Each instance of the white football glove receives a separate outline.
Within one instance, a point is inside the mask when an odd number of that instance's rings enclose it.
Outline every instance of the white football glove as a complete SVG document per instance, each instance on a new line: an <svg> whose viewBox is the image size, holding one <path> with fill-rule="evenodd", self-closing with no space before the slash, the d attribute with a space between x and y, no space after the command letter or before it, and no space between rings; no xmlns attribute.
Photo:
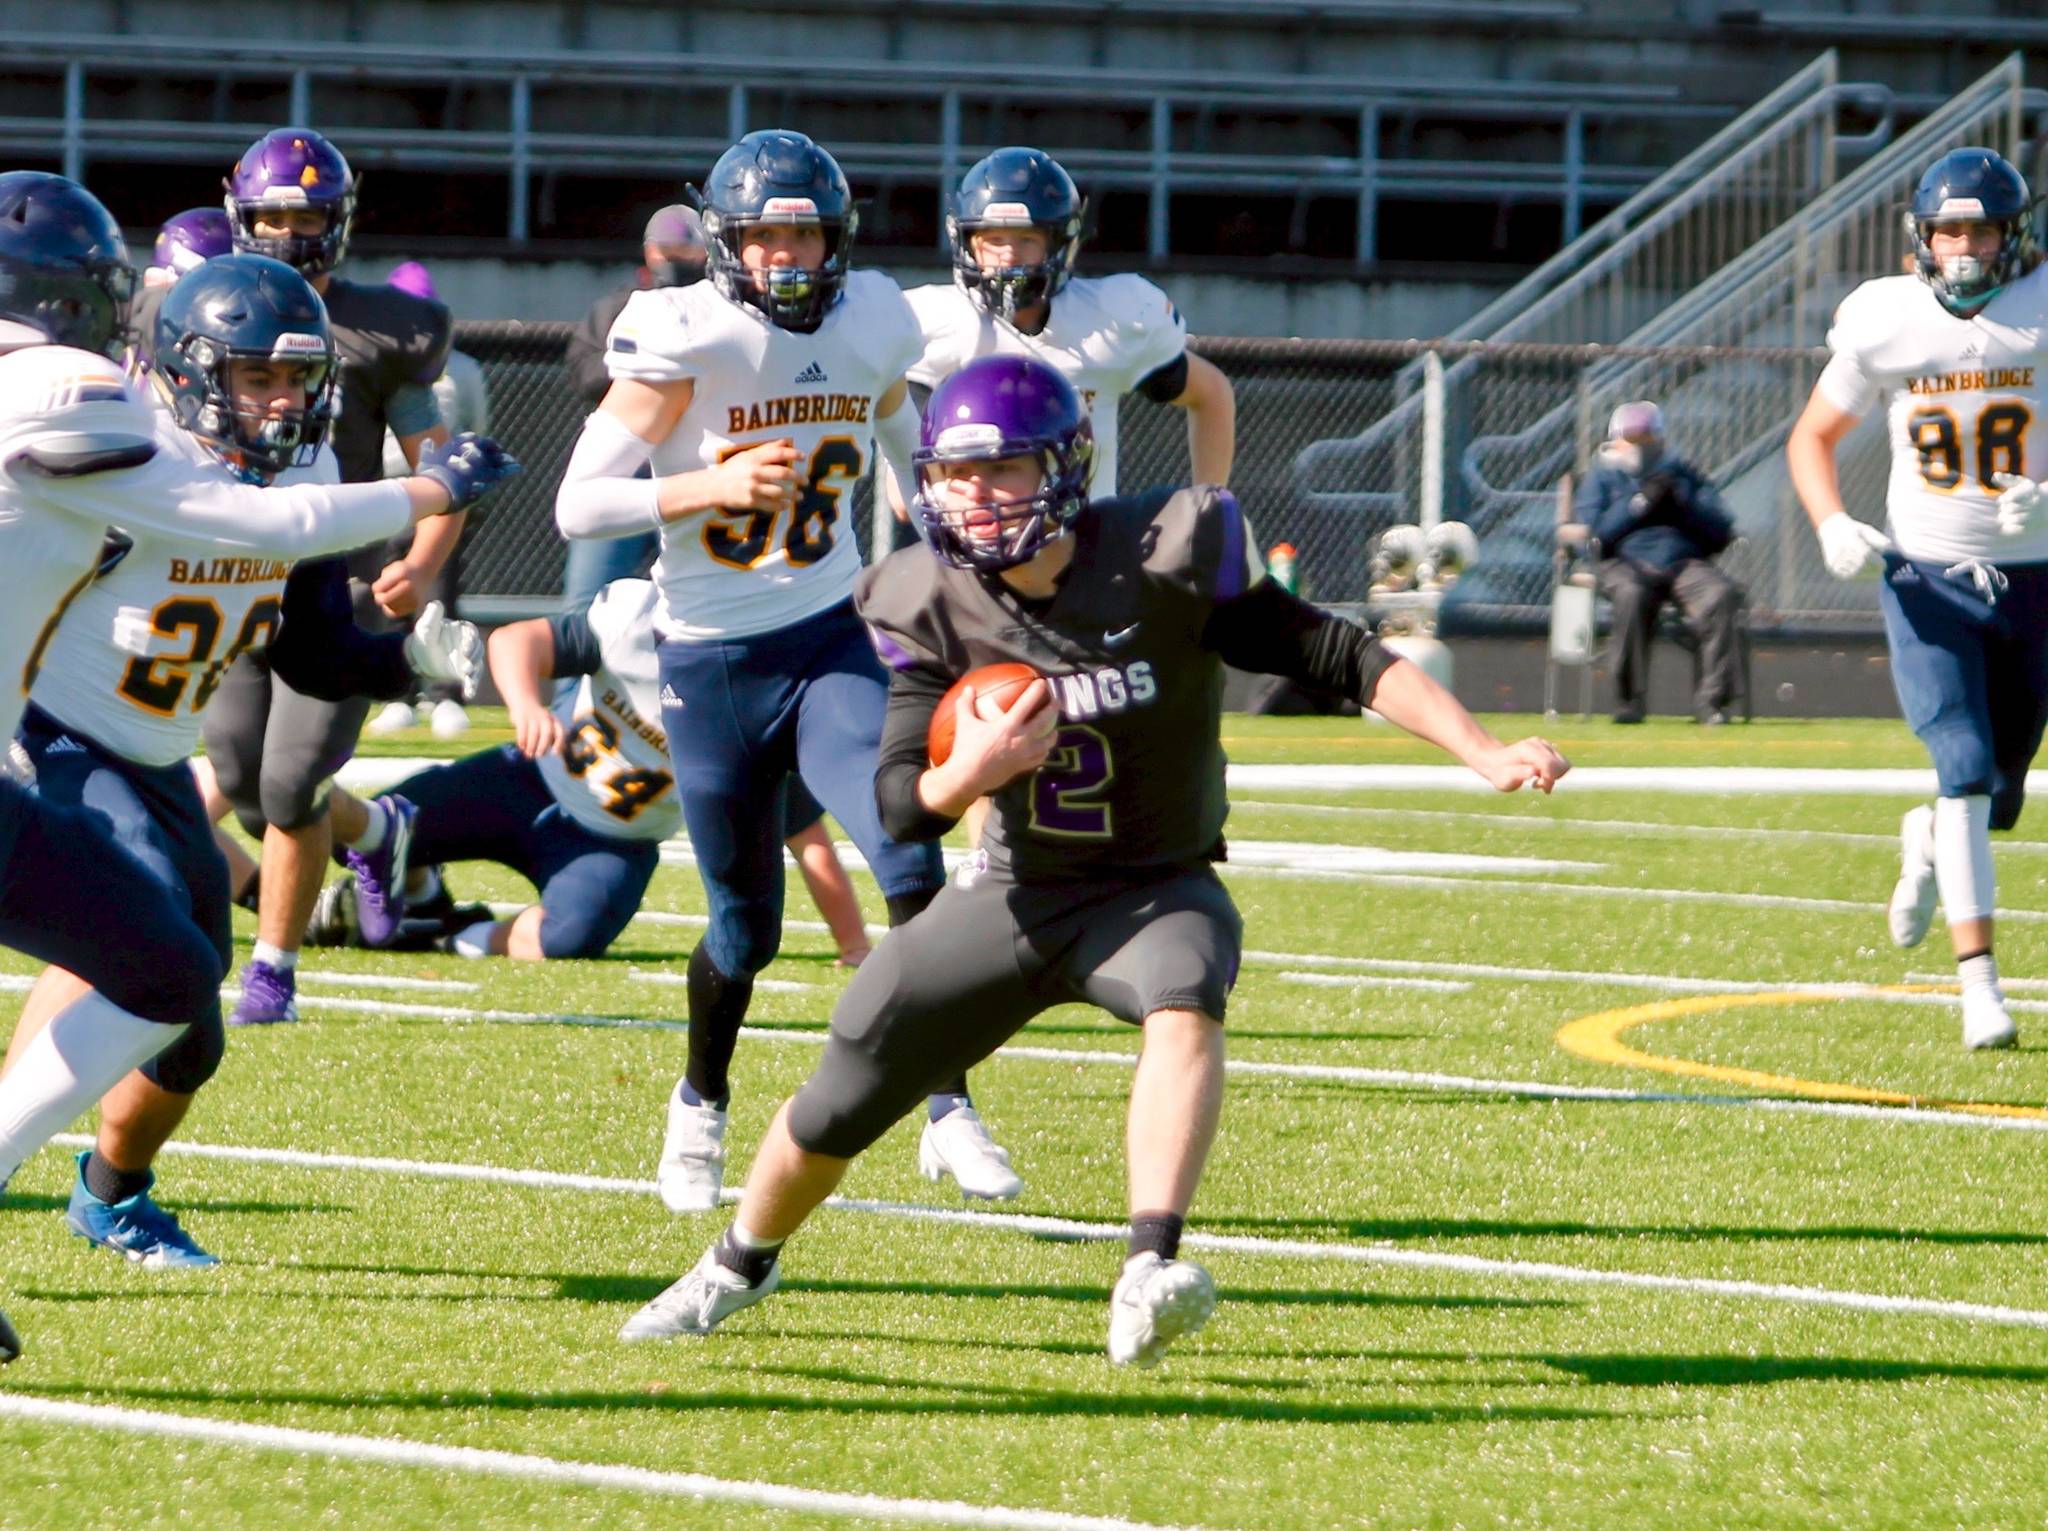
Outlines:
<svg viewBox="0 0 2048 1531"><path fill-rule="evenodd" d="M2006 473L1993 474L1992 483L2002 491L1995 502L1999 531L2005 536L2016 536L2042 528L2048 521L2048 487L2022 475Z"/></svg>
<svg viewBox="0 0 2048 1531"><path fill-rule="evenodd" d="M1817 532L1824 562L1831 575L1840 580L1852 579L1861 571L1873 552L1881 553L1893 551L1894 545L1881 529L1857 520L1845 512L1835 512L1819 523Z"/></svg>
<svg viewBox="0 0 2048 1531"><path fill-rule="evenodd" d="M403 648L410 667L424 681L458 684L464 702L474 699L484 663L484 644L475 623L447 618L443 604L437 600L424 607Z"/></svg>

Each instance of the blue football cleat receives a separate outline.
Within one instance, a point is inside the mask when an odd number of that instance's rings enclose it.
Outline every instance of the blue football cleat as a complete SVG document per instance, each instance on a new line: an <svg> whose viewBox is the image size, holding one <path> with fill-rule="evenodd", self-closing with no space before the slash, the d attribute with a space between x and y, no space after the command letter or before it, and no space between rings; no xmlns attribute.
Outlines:
<svg viewBox="0 0 2048 1531"><path fill-rule="evenodd" d="M402 796L388 794L377 800L387 817L386 833L374 852L344 851L344 857L356 880L356 914L358 931L364 944L375 949L389 945L400 933L406 909L405 891L411 836L418 808Z"/></svg>
<svg viewBox="0 0 2048 1531"><path fill-rule="evenodd" d="M295 970L276 968L265 962L251 960L242 972L242 993L236 1008L227 1019L227 1025L238 1027L296 1022L298 1017L295 1000Z"/></svg>
<svg viewBox="0 0 2048 1531"><path fill-rule="evenodd" d="M91 1151L86 1149L77 1156L78 1174L69 1203L66 1220L74 1233L95 1244L114 1250L148 1269L206 1268L220 1264L219 1259L202 1249L179 1225L175 1216L155 1204L149 1196L149 1186L120 1202L109 1204L92 1195L84 1181L84 1165Z"/></svg>

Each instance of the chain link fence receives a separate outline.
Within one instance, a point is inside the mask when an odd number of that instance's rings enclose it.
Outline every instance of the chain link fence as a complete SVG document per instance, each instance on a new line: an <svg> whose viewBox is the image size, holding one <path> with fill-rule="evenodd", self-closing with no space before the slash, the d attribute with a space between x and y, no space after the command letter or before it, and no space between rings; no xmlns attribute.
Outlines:
<svg viewBox="0 0 2048 1531"><path fill-rule="evenodd" d="M1755 631L1876 631L1874 589L1829 579L1787 481L1781 449L1826 354L1810 348L1248 340L1204 338L1193 347L1231 377L1238 403L1235 487L1263 543L1292 542L1306 592L1324 603L1363 602L1372 540L1393 524L1417 522L1427 505L1474 528L1482 555L1445 604L1448 631L1532 630L1547 618L1559 479L1587 465L1616 403L1655 398L1666 408L1671 448L1722 485L1743 539L1723 562L1750 590ZM561 586L565 548L552 523L554 492L586 411L570 392L561 364L567 325L496 322L458 325L457 344L484 365L498 434L525 464L465 552L465 590L500 611L547 610ZM1122 479L1128 488L1185 480L1187 415L1133 396L1122 411ZM1842 456L1844 496L1861 515L1880 520L1886 467L1881 426L1875 416L1846 443ZM871 546L866 486L848 509L865 555Z"/></svg>

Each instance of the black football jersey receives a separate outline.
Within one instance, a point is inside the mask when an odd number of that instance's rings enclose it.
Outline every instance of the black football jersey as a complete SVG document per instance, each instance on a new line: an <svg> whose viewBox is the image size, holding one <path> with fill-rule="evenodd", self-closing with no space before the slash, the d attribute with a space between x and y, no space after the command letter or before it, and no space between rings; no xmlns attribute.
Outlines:
<svg viewBox="0 0 2048 1531"><path fill-rule="evenodd" d="M410 384L431 385L444 369L452 335L449 311L444 305L384 284L361 284L333 277L323 295L343 369L339 406L330 437L345 482L370 482L383 478L383 445L389 401L398 390Z"/></svg>
<svg viewBox="0 0 2048 1531"><path fill-rule="evenodd" d="M1060 710L1060 726L1052 753L1037 771L999 790L984 841L992 862L1028 882L1197 862L1220 856L1226 805L1220 727L1223 663L1201 640L1211 610L1241 593L1259 573L1242 512L1228 491L1203 487L1095 501L1075 524L1076 553L1057 594L1048 602L1025 602L997 578L947 566L922 545L897 552L863 574L855 598L885 664L945 684L985 664L1022 661L1050 679Z"/></svg>

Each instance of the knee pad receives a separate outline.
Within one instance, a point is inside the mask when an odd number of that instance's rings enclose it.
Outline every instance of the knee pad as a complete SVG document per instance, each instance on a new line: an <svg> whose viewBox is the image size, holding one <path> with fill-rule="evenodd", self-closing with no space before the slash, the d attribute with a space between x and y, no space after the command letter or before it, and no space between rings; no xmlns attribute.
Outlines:
<svg viewBox="0 0 2048 1531"><path fill-rule="evenodd" d="M540 930L540 946L545 957L551 960L597 958L603 955L610 942L598 939L603 933L595 922L586 918L564 918L544 909Z"/></svg>
<svg viewBox="0 0 2048 1531"><path fill-rule="evenodd" d="M731 906L713 916L701 945L718 972L730 978L751 978L774 960L779 951L781 924L779 916L771 907L749 903Z"/></svg>
<svg viewBox="0 0 2048 1531"><path fill-rule="evenodd" d="M892 1125L924 1098L931 1081L923 1077L894 1088L882 1072L869 1066L844 1066L853 1060L844 1058L837 1067L832 1054L841 1050L834 1039L817 1073L790 1100L786 1124L793 1141L806 1152L844 1159L854 1158L882 1137Z"/></svg>
<svg viewBox="0 0 2048 1531"><path fill-rule="evenodd" d="M302 777L288 777L283 773L265 768L260 785L260 806L262 819L269 824L288 831L302 829L316 822L326 812L331 781L323 776L309 780Z"/></svg>
<svg viewBox="0 0 2048 1531"><path fill-rule="evenodd" d="M1960 719L1953 723L1932 726L1919 733L1935 765L1941 796L1945 798L1987 796L1992 793L1998 774L1990 743L1975 727Z"/></svg>
<svg viewBox="0 0 2048 1531"><path fill-rule="evenodd" d="M82 973L107 1000L133 1015L159 1024L186 1025L196 1016L218 1013L227 959L216 951L213 944L194 928L189 941L181 942L176 949L144 954L120 971Z"/></svg>
<svg viewBox="0 0 2048 1531"><path fill-rule="evenodd" d="M217 991L203 1019L194 1021L182 1037L141 1067L141 1072L161 1089L174 1094L188 1095L196 1093L217 1071L224 1056L225 1034Z"/></svg>

